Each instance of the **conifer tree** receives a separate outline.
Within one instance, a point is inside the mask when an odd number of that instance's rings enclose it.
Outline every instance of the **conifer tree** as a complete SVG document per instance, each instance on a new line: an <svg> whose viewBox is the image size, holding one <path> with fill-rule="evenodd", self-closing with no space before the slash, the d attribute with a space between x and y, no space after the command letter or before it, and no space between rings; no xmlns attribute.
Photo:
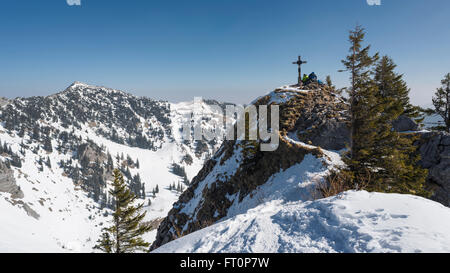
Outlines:
<svg viewBox="0 0 450 273"><path fill-rule="evenodd" d="M442 87L438 88L433 99L433 103L435 110L435 112L439 115L444 119L445 129L448 132L450 132L450 73L448 73L441 82L442 83Z"/></svg>
<svg viewBox="0 0 450 273"><path fill-rule="evenodd" d="M46 137L44 141L44 147L43 147L45 151L47 151L49 153L53 152L51 141L49 137Z"/></svg>
<svg viewBox="0 0 450 273"><path fill-rule="evenodd" d="M47 157L47 159L46 163L47 167L51 169L52 168L51 163L51 161L49 157Z"/></svg>
<svg viewBox="0 0 450 273"><path fill-rule="evenodd" d="M419 123L421 120L417 118L420 116L419 107L411 106L409 95L410 90L406 83L403 79L403 75L395 72L395 69L397 66L391 58L387 56L383 56L377 65L374 72L374 79L378 87L379 91L379 95L383 98L390 100L391 108L397 111L401 111L397 117L401 115L416 119Z"/></svg>
<svg viewBox="0 0 450 273"><path fill-rule="evenodd" d="M328 75L326 77L326 83L328 86L333 87L333 83L332 82L331 77L332 76Z"/></svg>
<svg viewBox="0 0 450 273"><path fill-rule="evenodd" d="M352 85L349 91L351 120L351 137L350 152L344 160L349 168L345 172L344 177L350 178L350 183L353 187L360 188L359 181L361 177L367 176L371 178L364 181L364 188L371 191L410 193L421 195L426 195L423 185L426 178L427 172L416 165L419 157L415 152L417 148L413 145L414 137L410 136L402 136L393 130L391 123L401 115L415 116L415 109L410 105L408 96L409 90L401 75L395 73L395 65L391 59L384 56L374 69L374 66L378 60L378 53L370 57L369 52L370 46L362 48L365 33L363 27L357 26L355 30L351 31L349 39L351 43L350 54L343 62L347 71L351 72L350 78Z"/></svg>
<svg viewBox="0 0 450 273"><path fill-rule="evenodd" d="M144 199L145 199L146 195L145 184L143 183L141 187L141 198Z"/></svg>
<svg viewBox="0 0 450 273"><path fill-rule="evenodd" d="M114 179L113 184L113 188L108 192L113 196L114 200L113 224L110 228L105 228L101 237L97 242L98 244L93 248L109 253L128 253L136 251L145 251L149 248L149 243L145 242L141 236L150 230L150 226L146 225L142 223L146 213L142 213L140 212L143 207L143 203L133 207L133 203L137 198L126 185L123 176L119 170L115 169L113 172Z"/></svg>
<svg viewBox="0 0 450 273"><path fill-rule="evenodd" d="M378 134L376 144L377 148L373 157L376 161L373 167L376 172L373 182L367 189L384 192L394 192L415 194L426 196L427 192L424 189L424 185L428 172L417 165L420 158L413 143L419 136L404 134L394 131L392 123L402 115L413 117L418 115L417 110L409 102L409 89L403 79L401 74L397 74L394 70L396 66L391 58L384 56L374 70L374 79L378 89L378 104L381 105L383 110L378 121L377 128Z"/></svg>
<svg viewBox="0 0 450 273"><path fill-rule="evenodd" d="M340 95L342 94L343 90L345 90L345 88L338 89L333 83L330 75L327 75L326 78L325 83L326 81L326 85L330 87L332 93L334 93Z"/></svg>
<svg viewBox="0 0 450 273"><path fill-rule="evenodd" d="M108 170L112 170L114 165L112 157L110 153L108 151L107 158L107 168Z"/></svg>
<svg viewBox="0 0 450 273"><path fill-rule="evenodd" d="M364 29L358 25L354 30L350 31L349 40L351 45L349 50L350 54L342 62L346 69L342 71L349 71L351 74L350 78L351 86L348 91L350 102L350 151L346 159L347 166L352 174L357 178L361 172L366 172L366 169L371 167L374 159L372 157L376 149L376 144L377 132L375 129L382 109L378 102L376 97L377 87L371 77L371 70L373 66L378 59L378 53L372 56L369 55L370 45L363 48L362 43L364 41L365 33Z"/></svg>
<svg viewBox="0 0 450 273"><path fill-rule="evenodd" d="M113 241L110 236L110 233L106 232L105 232L101 234L101 239L98 240L99 245L97 245L93 248L98 249L99 249L106 253L113 253Z"/></svg>

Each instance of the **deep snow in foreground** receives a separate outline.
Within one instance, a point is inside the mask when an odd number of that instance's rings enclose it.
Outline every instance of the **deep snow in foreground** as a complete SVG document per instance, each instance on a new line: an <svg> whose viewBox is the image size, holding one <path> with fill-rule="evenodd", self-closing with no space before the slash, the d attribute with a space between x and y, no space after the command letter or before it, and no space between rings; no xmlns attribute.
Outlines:
<svg viewBox="0 0 450 273"><path fill-rule="evenodd" d="M274 200L261 205L244 213L166 244L154 251L162 253L171 252L183 253L204 252L317 252L450 252L450 209L436 202L412 195L370 193L363 191L351 191L329 198L304 202L300 201L284 203L280 200Z"/></svg>

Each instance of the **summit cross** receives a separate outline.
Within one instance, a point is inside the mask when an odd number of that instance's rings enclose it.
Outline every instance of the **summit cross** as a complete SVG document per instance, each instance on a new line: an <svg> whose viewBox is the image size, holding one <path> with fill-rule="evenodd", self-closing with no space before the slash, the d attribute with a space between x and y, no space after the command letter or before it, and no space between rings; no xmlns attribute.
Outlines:
<svg viewBox="0 0 450 273"><path fill-rule="evenodd" d="M302 61L301 56L298 56L298 60L294 62L293 63L293 64L297 64L298 66L298 85L302 85L302 81L301 66L302 64L306 64L308 62L306 61Z"/></svg>

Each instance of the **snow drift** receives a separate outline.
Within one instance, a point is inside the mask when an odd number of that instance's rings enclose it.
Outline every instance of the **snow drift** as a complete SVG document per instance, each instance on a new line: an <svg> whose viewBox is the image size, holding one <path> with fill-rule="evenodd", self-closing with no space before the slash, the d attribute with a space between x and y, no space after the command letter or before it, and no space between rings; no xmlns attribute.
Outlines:
<svg viewBox="0 0 450 273"><path fill-rule="evenodd" d="M234 217L193 233L162 246L154 251L155 253L228 252L275 252L283 253L342 252L450 252L450 209L436 202L419 197L410 195L390 194L349 191L333 197L314 201L301 201L284 203L280 200L271 201Z"/></svg>

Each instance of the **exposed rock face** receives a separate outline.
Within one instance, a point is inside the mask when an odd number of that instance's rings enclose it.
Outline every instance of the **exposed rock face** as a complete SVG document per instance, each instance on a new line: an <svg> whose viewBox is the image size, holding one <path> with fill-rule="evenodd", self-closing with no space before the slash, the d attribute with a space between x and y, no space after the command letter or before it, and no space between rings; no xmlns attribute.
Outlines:
<svg viewBox="0 0 450 273"><path fill-rule="evenodd" d="M13 205L22 208L26 212L28 216L32 217L38 220L40 217L41 216L26 203L21 200L14 199L10 200L8 199L6 200L12 204Z"/></svg>
<svg viewBox="0 0 450 273"><path fill-rule="evenodd" d="M346 147L350 139L350 133L348 125L349 118L348 115L348 107L343 99L334 93L330 92L327 86L321 87L313 83L306 88L313 88L314 92L309 92L290 100L287 105L293 111L298 118L295 123L295 128L286 128L290 131L294 131L300 141L314 145L329 150L340 150ZM324 90L319 89L324 88Z"/></svg>
<svg viewBox="0 0 450 273"><path fill-rule="evenodd" d="M395 131L400 132L410 131L414 131L418 130L418 124L412 119L406 116L402 115L398 118L398 119L394 121L392 125L393 125Z"/></svg>
<svg viewBox="0 0 450 273"><path fill-rule="evenodd" d="M278 104L280 108L280 120L279 145L277 150L273 152L263 152L259 149L261 141L225 141L222 146L212 159L207 162L199 173L192 181L191 185L180 197L159 227L156 239L152 247L152 250L168 242L213 224L227 216L229 207L235 202L240 202L258 187L265 183L273 175L303 161L306 155L310 154L320 159L324 154L321 148L307 145L299 145L290 141L292 139L330 149L343 149L348 138L347 120L345 116L347 105L344 100L337 95L329 87L312 84L301 89L297 87L287 87L278 89L254 102L254 106ZM229 198L235 195L237 199Z"/></svg>
<svg viewBox="0 0 450 273"><path fill-rule="evenodd" d="M12 198L21 198L25 197L19 186L16 185L16 182L14 176L13 170L9 169L4 163L0 161L0 192L5 192L10 193Z"/></svg>
<svg viewBox="0 0 450 273"><path fill-rule="evenodd" d="M444 205L450 207L450 134L443 132L431 132L422 134L419 143L420 148L419 149L421 155L421 159L420 163L422 167L429 169L428 185L433 194L432 199L443 204Z"/></svg>

